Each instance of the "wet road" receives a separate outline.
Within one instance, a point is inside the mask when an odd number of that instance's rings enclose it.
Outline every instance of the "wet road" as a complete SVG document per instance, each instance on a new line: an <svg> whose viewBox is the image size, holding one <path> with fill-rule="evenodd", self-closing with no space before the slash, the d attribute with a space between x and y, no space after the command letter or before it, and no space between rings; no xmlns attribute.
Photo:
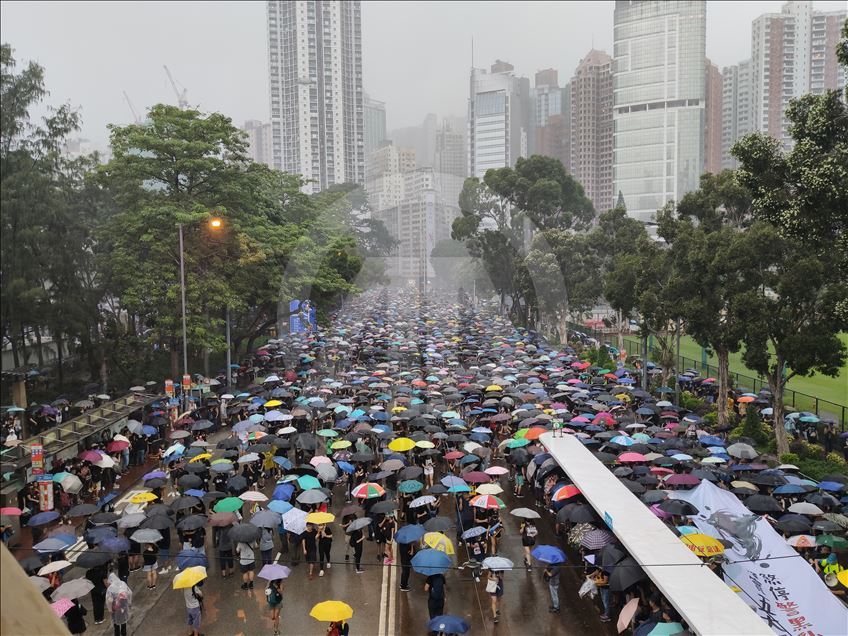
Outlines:
<svg viewBox="0 0 848 636"><path fill-rule="evenodd" d="M410 579L411 592L399 591L400 568L377 563L376 544L366 541L363 557L364 574L355 575L353 563L344 561L346 545L337 526L331 557L335 564L323 576L308 580L306 564L300 563L286 581L280 626L283 635L320 635L326 633L326 625L311 618L308 613L314 603L329 599L340 600L353 606L354 616L350 623L351 635L396 636L427 633L428 609L423 576L413 572ZM455 570L447 573L445 613L459 615L471 624L470 634L524 635L583 634L615 634L614 627L600 623L593 601L578 599L577 590L581 582L579 569L563 569L560 590L561 613L548 613L550 601L547 584L542 580L541 569L526 570L521 567L522 552L517 519L504 512L502 516L505 528L498 554L511 559L519 567L505 574L505 590L499 624L492 623L489 598L485 591L485 577L476 584L468 572ZM230 578L221 579L210 534L207 552L210 556L209 576L204 585L203 633L207 635L235 635L272 634L273 628L264 593L265 581L257 578L254 590L242 591L239 573ZM176 570L173 566L169 574L160 575L156 591L147 590L142 571L132 573L129 581L134 593L132 618L127 633L143 636L187 634L183 593L170 587ZM506 479L502 477L503 497L508 509L533 505L531 497L515 498ZM545 518L540 522L538 543L553 543L552 524ZM88 614L89 632L98 636L112 635L107 611L106 623L96 627ZM337 489L333 509L337 513L344 502ZM463 546L457 546L457 563L466 560ZM280 563L287 563L288 555L279 555L279 543L274 553ZM270 496L270 483L264 491Z"/></svg>

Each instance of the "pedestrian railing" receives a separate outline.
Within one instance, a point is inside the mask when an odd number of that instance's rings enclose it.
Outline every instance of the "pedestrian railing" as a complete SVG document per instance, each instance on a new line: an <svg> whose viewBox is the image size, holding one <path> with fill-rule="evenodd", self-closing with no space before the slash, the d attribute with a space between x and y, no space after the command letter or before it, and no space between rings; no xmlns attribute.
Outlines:
<svg viewBox="0 0 848 636"><path fill-rule="evenodd" d="M797 411L806 411L814 413L824 420L829 420L839 425L841 432L845 431L848 424L848 405L841 404L788 388L784 391L784 404L790 406ZM729 379L733 386L749 389L752 393L757 393L763 388L768 389L768 384L764 378L731 371ZM581 332L603 344L617 346L618 339L616 331L602 331L574 323L568 323L568 329ZM691 367L703 375L717 377L719 367L683 356L677 356L676 365L679 372ZM628 355L642 356L642 344L640 340L625 336L623 342ZM650 353L658 352L656 347L649 347Z"/></svg>

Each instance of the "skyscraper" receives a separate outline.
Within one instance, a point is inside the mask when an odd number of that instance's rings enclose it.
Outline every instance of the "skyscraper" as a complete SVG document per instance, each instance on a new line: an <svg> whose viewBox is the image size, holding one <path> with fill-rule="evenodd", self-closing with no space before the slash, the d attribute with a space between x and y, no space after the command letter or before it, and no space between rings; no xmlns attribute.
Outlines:
<svg viewBox="0 0 848 636"><path fill-rule="evenodd" d="M707 58L705 70L705 112L704 135L704 172L717 173L721 171L722 147L722 123L723 91L722 76L717 66Z"/></svg>
<svg viewBox="0 0 848 636"><path fill-rule="evenodd" d="M782 142L785 148L792 146L785 112L791 100L809 92L820 93L828 89L840 89L845 87L845 73L836 63L835 49L839 40L839 30L848 12L812 12L811 2L793 1L784 4L780 13L765 14L755 19L752 25L752 74L754 129L768 134Z"/></svg>
<svg viewBox="0 0 848 636"><path fill-rule="evenodd" d="M570 109L570 87L560 88L558 80L558 72L554 69L546 69L535 73L535 87L530 91L530 126L531 130L529 154L537 154L555 157L561 160L566 170L570 171L570 117L567 116Z"/></svg>
<svg viewBox="0 0 848 636"><path fill-rule="evenodd" d="M601 213L613 207L612 161L613 157L613 90L612 59L607 53L592 49L579 63L571 80L570 131L571 173L582 185L586 195L592 202L597 212Z"/></svg>
<svg viewBox="0 0 848 636"><path fill-rule="evenodd" d="M722 169L735 169L738 161L729 153L737 139L753 131L752 77L750 59L738 64L726 67L722 71L722 116L721 139L721 163Z"/></svg>
<svg viewBox="0 0 848 636"><path fill-rule="evenodd" d="M271 125L257 120L247 120L241 129L247 133L248 149L248 154L254 162L261 163L270 166L272 161L271 156L271 135L272 137Z"/></svg>
<svg viewBox="0 0 848 636"><path fill-rule="evenodd" d="M616 0L614 15L614 193L621 191L630 215L642 221L651 221L657 210L670 200L678 200L686 193L697 188L703 167L703 131L705 91L705 0Z"/></svg>
<svg viewBox="0 0 848 636"><path fill-rule="evenodd" d="M361 13L359 0L340 1L304 0L267 0L273 167L284 171L301 174L308 182L305 191L319 191L333 184L349 182L362 183L364 179L364 141L361 38Z"/></svg>
<svg viewBox="0 0 848 636"><path fill-rule="evenodd" d="M527 78L515 77L511 64L499 60L492 65L490 74L484 69L475 68L471 70L468 114L469 175L482 178L488 169L513 166L518 157L528 155L529 115L529 82Z"/></svg>
<svg viewBox="0 0 848 636"><path fill-rule="evenodd" d="M387 140L386 127L386 112L385 103L371 98L367 93L364 97L364 104L363 108L364 116L364 154L366 161L371 152L377 149L383 141Z"/></svg>

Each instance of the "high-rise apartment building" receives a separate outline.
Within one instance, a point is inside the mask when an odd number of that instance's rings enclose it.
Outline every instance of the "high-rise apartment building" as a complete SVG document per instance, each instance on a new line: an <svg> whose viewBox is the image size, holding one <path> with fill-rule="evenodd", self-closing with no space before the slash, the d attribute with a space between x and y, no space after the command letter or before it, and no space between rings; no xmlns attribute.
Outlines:
<svg viewBox="0 0 848 636"><path fill-rule="evenodd" d="M387 140L386 127L386 112L385 103L371 98L366 94L364 97L363 107L364 119L364 154L366 161L371 152L377 149L383 141Z"/></svg>
<svg viewBox="0 0 848 636"><path fill-rule="evenodd" d="M607 53L592 49L579 63L570 82L571 103L570 108L570 162L571 172L575 179L582 184L586 195L592 202L597 212L604 212L613 207L613 90L612 59Z"/></svg>
<svg viewBox="0 0 848 636"><path fill-rule="evenodd" d="M247 120L241 129L247 134L248 148L248 154L254 162L261 163L272 166L271 145L272 133L270 123L266 123L256 120Z"/></svg>
<svg viewBox="0 0 848 636"><path fill-rule="evenodd" d="M765 14L755 19L752 25L751 59L753 96L754 130L761 131L781 141L785 148L792 146L785 112L791 100L809 92L820 93L828 89L839 89L845 87L845 75L836 62L835 49L839 40L839 30L848 12L815 12L808 1L792 1L784 4L780 13Z"/></svg>
<svg viewBox="0 0 848 636"><path fill-rule="evenodd" d="M555 157L561 160L566 170L570 170L570 117L567 117L570 107L570 87L560 88L558 80L558 72L554 69L546 69L535 73L535 85L530 92L530 145L528 154L537 154Z"/></svg>
<svg viewBox="0 0 848 636"><path fill-rule="evenodd" d="M729 153L736 140L753 131L752 77L750 59L735 65L724 67L722 71L722 115L721 138L721 169L735 169L739 162Z"/></svg>
<svg viewBox="0 0 848 636"><path fill-rule="evenodd" d="M364 141L361 34L361 12L359 0L267 0L267 10L273 167L287 172L301 174L308 182L305 191L319 191L333 184L364 182Z"/></svg>
<svg viewBox="0 0 848 636"><path fill-rule="evenodd" d="M704 113L705 117L704 124L704 171L716 174L721 171L722 155L722 125L723 87L721 71L707 58L705 69L705 106Z"/></svg>
<svg viewBox="0 0 848 636"><path fill-rule="evenodd" d="M471 70L468 109L468 129L469 175L482 178L489 169L513 166L518 157L528 155L529 115L529 79L514 76L512 64L498 60L491 68L491 72L476 68Z"/></svg>
<svg viewBox="0 0 848 636"><path fill-rule="evenodd" d="M410 148L401 148L387 141L369 155L366 165L366 190L369 196L370 207L372 211L379 211L396 205L405 198L405 174L415 169L415 151Z"/></svg>
<svg viewBox="0 0 848 636"><path fill-rule="evenodd" d="M444 120L436 132L435 139L435 151L433 167L435 172L453 175L463 178L467 175L468 164L465 137L462 131L454 129L448 121Z"/></svg>
<svg viewBox="0 0 848 636"><path fill-rule="evenodd" d="M645 222L652 221L657 210L670 200L679 200L684 194L697 188L704 163L703 140L705 89L705 42L706 0L616 0L614 14L614 158L613 191L622 193L629 215Z"/></svg>

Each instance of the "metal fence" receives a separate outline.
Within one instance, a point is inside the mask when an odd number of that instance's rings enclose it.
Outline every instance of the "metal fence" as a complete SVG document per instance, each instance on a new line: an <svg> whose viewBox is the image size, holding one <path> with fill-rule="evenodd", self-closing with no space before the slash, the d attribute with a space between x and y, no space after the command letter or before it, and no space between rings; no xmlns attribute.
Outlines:
<svg viewBox="0 0 848 636"><path fill-rule="evenodd" d="M814 413L823 419L833 421L839 425L841 432L845 431L848 424L848 405L840 404L788 388L786 388L784 394L784 404L798 411L806 411ZM733 386L746 388L755 393L764 388L768 388L767 382L762 378L731 371L729 379ZM677 369L682 370L692 368L707 376L717 376L719 367L697 360L682 356L677 356ZM569 329L582 332L604 344L617 346L617 333L600 331L574 323L569 323ZM642 356L642 344L640 340L624 336L623 341L628 355ZM649 346L649 353L654 353L656 348Z"/></svg>

